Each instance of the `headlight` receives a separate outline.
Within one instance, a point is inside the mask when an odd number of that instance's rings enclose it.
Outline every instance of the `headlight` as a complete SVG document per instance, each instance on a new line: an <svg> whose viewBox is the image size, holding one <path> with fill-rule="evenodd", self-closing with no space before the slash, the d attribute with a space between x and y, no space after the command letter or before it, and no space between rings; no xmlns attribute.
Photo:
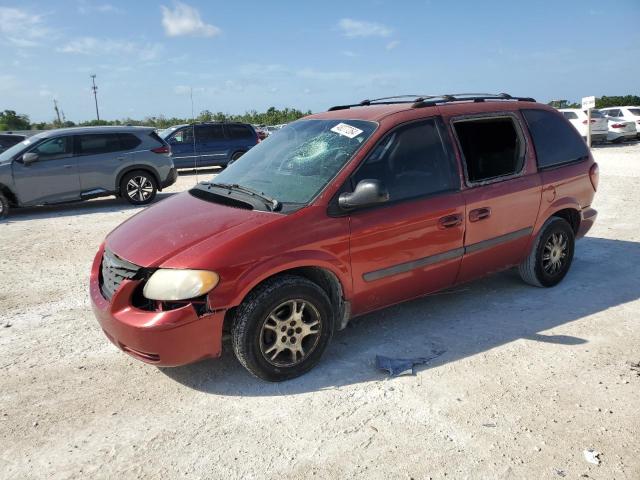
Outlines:
<svg viewBox="0 0 640 480"><path fill-rule="evenodd" d="M210 271L198 270L160 269L153 273L145 285L143 291L144 297L153 300L169 301L190 299L206 294L218 284L219 278L218 274Z"/></svg>

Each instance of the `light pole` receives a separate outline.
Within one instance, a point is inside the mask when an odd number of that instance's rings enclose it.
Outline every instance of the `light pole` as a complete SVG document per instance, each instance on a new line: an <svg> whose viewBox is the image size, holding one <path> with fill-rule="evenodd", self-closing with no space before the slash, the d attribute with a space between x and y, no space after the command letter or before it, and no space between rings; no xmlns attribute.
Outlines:
<svg viewBox="0 0 640 480"><path fill-rule="evenodd" d="M94 96L96 112L97 120L100 121L98 105L97 98L97 92L98 88L95 83L95 80L96 76L94 73L92 76L91 74L92 82L92 89Z"/></svg>

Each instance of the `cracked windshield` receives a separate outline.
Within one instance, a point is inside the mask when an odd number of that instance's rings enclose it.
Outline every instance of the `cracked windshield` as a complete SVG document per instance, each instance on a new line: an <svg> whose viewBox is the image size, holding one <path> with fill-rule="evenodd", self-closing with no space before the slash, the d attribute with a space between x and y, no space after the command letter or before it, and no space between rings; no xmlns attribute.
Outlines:
<svg viewBox="0 0 640 480"><path fill-rule="evenodd" d="M214 179L212 183L237 184L260 192L285 204L305 204L312 200L346 163L373 132L377 125L372 122L356 120L301 120L290 124L271 136L268 141L260 143L231 165Z"/></svg>

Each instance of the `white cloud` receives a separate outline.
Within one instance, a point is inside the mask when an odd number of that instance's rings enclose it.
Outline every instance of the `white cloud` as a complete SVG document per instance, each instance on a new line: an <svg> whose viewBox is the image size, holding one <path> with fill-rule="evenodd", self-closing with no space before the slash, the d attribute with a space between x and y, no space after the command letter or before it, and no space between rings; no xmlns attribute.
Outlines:
<svg viewBox="0 0 640 480"><path fill-rule="evenodd" d="M139 44L135 42L124 41L108 39L100 39L93 37L82 37L71 41L56 50L62 53L88 55L123 55L136 58L143 61L149 61L158 57L163 47L158 44Z"/></svg>
<svg viewBox="0 0 640 480"><path fill-rule="evenodd" d="M182 36L189 36L212 37L220 34L221 30L214 25L205 23L202 19L198 10L184 3L176 1L173 9L166 6L161 6L162 16L162 22L166 35L171 37Z"/></svg>
<svg viewBox="0 0 640 480"><path fill-rule="evenodd" d="M78 0L78 12L81 14L86 15L94 13L123 13L123 10L109 3L105 3L99 4L92 3L87 0Z"/></svg>
<svg viewBox="0 0 640 480"><path fill-rule="evenodd" d="M297 72L297 76L302 78L318 80L326 81L330 81L349 80L353 78L353 74L351 72L331 71L319 71L309 68L305 68Z"/></svg>
<svg viewBox="0 0 640 480"><path fill-rule="evenodd" d="M379 36L380 37L387 37L391 35L392 30L386 26L382 24L371 22L344 18L339 21L338 26L345 36L350 38Z"/></svg>
<svg viewBox="0 0 640 480"><path fill-rule="evenodd" d="M0 7L0 38L17 47L34 47L40 45L44 39L53 33L44 23L41 15L33 14L21 9L15 8Z"/></svg>
<svg viewBox="0 0 640 480"><path fill-rule="evenodd" d="M385 47L387 51L390 51L394 49L400 45L400 41L396 40L394 40L390 42Z"/></svg>
<svg viewBox="0 0 640 480"><path fill-rule="evenodd" d="M359 55L354 52L349 50L344 50L346 51L342 51L341 54L347 57L356 57Z"/></svg>

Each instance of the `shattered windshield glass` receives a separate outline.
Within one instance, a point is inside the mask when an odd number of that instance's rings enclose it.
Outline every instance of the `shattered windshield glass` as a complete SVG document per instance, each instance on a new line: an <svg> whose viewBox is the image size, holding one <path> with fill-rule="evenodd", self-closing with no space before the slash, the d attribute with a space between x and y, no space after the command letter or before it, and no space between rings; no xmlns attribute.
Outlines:
<svg viewBox="0 0 640 480"><path fill-rule="evenodd" d="M220 183L242 186L264 194L284 204L306 204L316 196L349 160L377 127L376 123L360 120L302 120L292 123L281 129L278 133L254 147L212 180L213 184Z"/></svg>

